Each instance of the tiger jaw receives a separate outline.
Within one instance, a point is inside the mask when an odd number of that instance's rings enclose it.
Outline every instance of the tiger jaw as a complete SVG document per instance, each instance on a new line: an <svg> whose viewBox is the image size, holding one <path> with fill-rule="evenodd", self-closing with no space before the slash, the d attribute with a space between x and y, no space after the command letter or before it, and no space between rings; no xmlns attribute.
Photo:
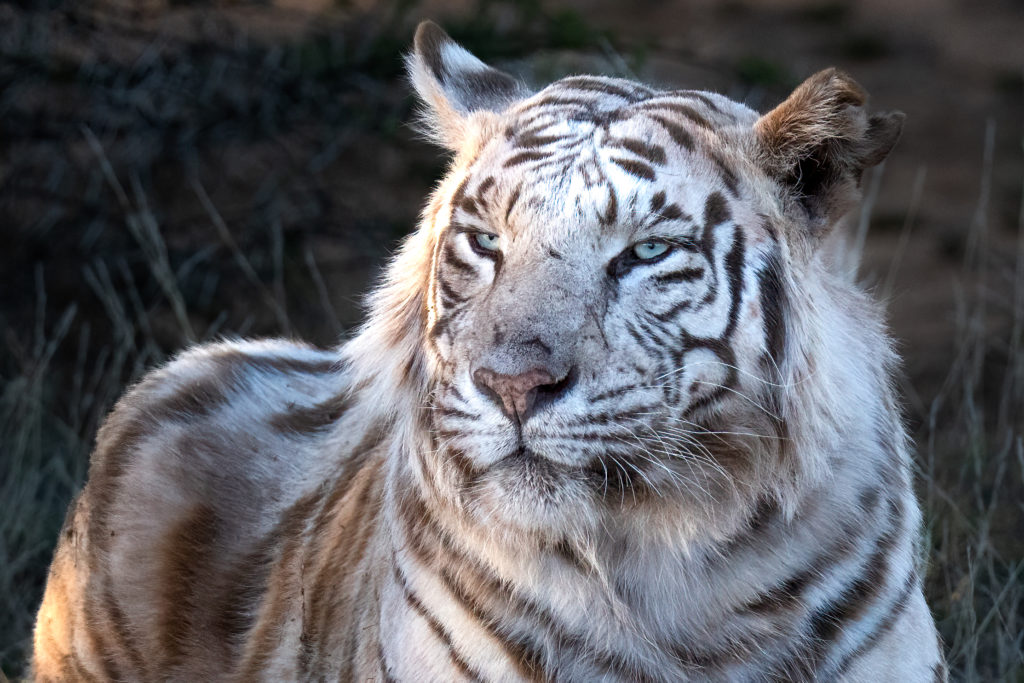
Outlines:
<svg viewBox="0 0 1024 683"><path fill-rule="evenodd" d="M553 533L573 535L607 514L619 515L644 508L674 508L680 515L691 509L704 517L737 487L732 471L711 460L710 448L696 437L683 435L671 425L686 423L663 409L656 413L642 408L613 416L572 412L557 404L521 423L485 411L475 415L475 431L466 425L470 413L436 407L431 431L441 439L432 450L437 456L427 462L441 482L441 493L483 527L513 528L546 536ZM577 434L575 439L566 424L589 424L591 435ZM607 421L602 433L593 433L594 426Z"/></svg>
<svg viewBox="0 0 1024 683"><path fill-rule="evenodd" d="M524 448L520 448L505 456L482 471L469 473L459 488L459 500L461 505L478 524L488 528L509 528L528 533L538 533L543 536L565 533L568 529L579 529L585 520L593 517L591 488L585 469L562 464Z"/></svg>

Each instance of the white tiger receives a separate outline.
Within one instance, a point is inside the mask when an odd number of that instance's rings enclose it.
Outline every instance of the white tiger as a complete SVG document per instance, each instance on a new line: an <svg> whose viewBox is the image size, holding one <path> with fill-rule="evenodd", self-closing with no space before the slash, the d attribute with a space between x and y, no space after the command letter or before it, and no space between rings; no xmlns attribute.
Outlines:
<svg viewBox="0 0 1024 683"><path fill-rule="evenodd" d="M359 334L337 351L320 351L290 341L226 342L194 348L144 379L120 401L98 436L87 486L69 511L37 621L33 674L36 680L394 680L411 681L942 680L947 675L919 579L919 509L912 491L908 446L890 379L895 360L876 304L834 270L823 242L858 197L861 172L884 158L899 137L902 114L866 114L864 91L835 69L816 74L764 117L715 93L655 90L633 82L587 76L562 79L532 95L517 80L484 65L428 22L418 32L408 66L432 136L455 154L450 170L372 299L371 317Z"/></svg>

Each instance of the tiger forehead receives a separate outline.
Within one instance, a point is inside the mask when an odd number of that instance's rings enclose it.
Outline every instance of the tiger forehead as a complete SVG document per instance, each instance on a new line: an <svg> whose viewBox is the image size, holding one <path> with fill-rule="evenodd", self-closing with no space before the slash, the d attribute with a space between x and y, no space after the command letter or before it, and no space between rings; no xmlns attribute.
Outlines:
<svg viewBox="0 0 1024 683"><path fill-rule="evenodd" d="M656 90L642 84L626 80L593 76L573 76L556 81L536 94L522 101L509 112L519 124L529 124L532 117L542 117L548 113L557 118L602 125L646 114L659 116L671 120L688 119L690 124L707 128L724 127L740 124L752 125L757 117L756 112L741 104L715 93L691 90Z"/></svg>
<svg viewBox="0 0 1024 683"><path fill-rule="evenodd" d="M488 231L498 229L518 232L524 225L533 223L550 224L571 217L576 224L593 225L605 234L614 228L625 228L631 231L675 222L679 228L696 225L695 218L661 186L637 187L621 192L609 183L593 192L584 191L568 197L558 195L557 188L541 183L531 182L529 176L516 178L514 183L503 183L499 175L486 174L476 178L470 177L458 189L453 197L451 220L452 226L461 229ZM702 203L709 195L723 201L721 192L700 193ZM700 212L703 203L692 208Z"/></svg>
<svg viewBox="0 0 1024 683"><path fill-rule="evenodd" d="M694 91L659 91L626 80L584 76L564 78L507 110L494 133L479 151L472 170L453 198L454 220L463 220L477 228L500 227L514 229L510 222L516 213L532 208L531 216L569 211L584 222L596 222L607 227L624 219L623 210L634 219L651 211L684 216L685 211L673 203L673 187L693 182L695 175L707 176L710 183L735 198L739 196L740 175L731 159L730 143L720 135L723 131L752 127L757 113L717 94Z"/></svg>

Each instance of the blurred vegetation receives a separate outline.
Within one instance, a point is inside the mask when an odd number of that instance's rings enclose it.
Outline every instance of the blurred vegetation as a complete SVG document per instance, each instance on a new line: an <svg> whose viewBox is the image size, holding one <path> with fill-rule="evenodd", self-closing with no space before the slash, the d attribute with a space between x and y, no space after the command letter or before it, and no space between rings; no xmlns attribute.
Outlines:
<svg viewBox="0 0 1024 683"><path fill-rule="evenodd" d="M267 2L22 0L0 7L0 214L6 218L0 239L0 495L0 669L20 673L57 531L70 498L81 486L96 428L126 384L188 343L224 336L292 334L326 346L338 340L360 319L359 297L399 239L414 226L423 200L442 168L442 156L417 139L408 122L415 117L401 67L421 7L411 0L372 3L369 10L341 2L309 24ZM982 178L978 215L950 254L964 275L951 334L956 343L937 390L919 394L917 377L907 377L908 412L918 446L930 565L926 585L957 679L1024 680L1024 444L1024 353L1024 253L998 253L992 246L990 178ZM619 42L579 12L534 0L475 0L443 20L450 34L482 58L532 73L538 83L573 69L582 55L607 73L631 74L663 49L656 39ZM790 65L754 49L718 66L748 91L780 93L797 82ZM885 59L891 46L879 34L846 32L835 48L855 60ZM794 16L811 26L842 28L851 10L848 3L812 4ZM1020 72L997 75L998 87L1020 98ZM910 207L900 238L903 250L913 222L915 188L907 188ZM727 9L739 22L748 6L734 2ZM992 138L984 150L991 171Z"/></svg>

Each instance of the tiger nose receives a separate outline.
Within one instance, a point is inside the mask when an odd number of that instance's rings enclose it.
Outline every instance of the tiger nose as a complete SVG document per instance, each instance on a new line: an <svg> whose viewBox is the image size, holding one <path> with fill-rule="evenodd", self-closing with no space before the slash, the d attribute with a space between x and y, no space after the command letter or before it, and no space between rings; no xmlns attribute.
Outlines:
<svg viewBox="0 0 1024 683"><path fill-rule="evenodd" d="M512 375L501 374L488 368L478 368L473 373L474 382L481 392L500 403L505 414L510 418L520 422L526 419L541 397L548 400L553 400L564 394L569 384L571 372L566 373L562 378L557 378L547 369L535 368L520 374Z"/></svg>

